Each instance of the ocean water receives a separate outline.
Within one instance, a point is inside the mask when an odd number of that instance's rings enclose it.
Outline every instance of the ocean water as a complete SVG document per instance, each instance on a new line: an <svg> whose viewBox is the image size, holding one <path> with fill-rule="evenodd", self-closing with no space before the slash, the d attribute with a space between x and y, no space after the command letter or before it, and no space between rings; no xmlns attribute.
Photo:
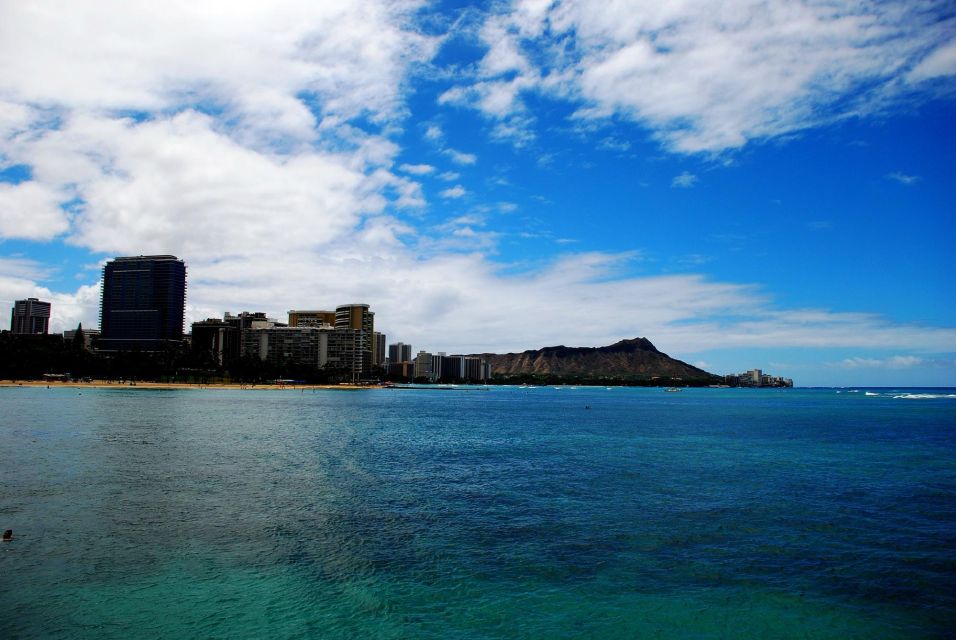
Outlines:
<svg viewBox="0 0 956 640"><path fill-rule="evenodd" d="M13 528L15 541L0 544L0 636L23 638L919 638L952 637L956 631L956 390L818 389L771 390L551 388L498 387L482 391L275 391L0 388L0 529Z"/></svg>

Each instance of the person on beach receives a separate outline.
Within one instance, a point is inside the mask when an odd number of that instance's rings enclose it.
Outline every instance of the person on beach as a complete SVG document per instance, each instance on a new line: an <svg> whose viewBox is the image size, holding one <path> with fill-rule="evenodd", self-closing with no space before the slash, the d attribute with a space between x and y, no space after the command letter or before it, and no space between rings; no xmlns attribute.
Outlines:
<svg viewBox="0 0 956 640"><path fill-rule="evenodd" d="M2 537L2 541L4 542L11 541L13 538L13 534L12 529L8 529L6 530L5 530Z"/></svg>

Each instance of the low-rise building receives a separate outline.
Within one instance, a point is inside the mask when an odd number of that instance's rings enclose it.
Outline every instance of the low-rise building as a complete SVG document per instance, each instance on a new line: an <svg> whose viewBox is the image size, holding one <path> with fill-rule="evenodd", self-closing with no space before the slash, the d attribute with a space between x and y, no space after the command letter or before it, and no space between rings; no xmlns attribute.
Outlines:
<svg viewBox="0 0 956 640"><path fill-rule="evenodd" d="M64 331L64 341L71 344L76 341L76 337L78 332L81 334L82 344L82 348L92 352L95 341L100 335L100 331L96 329L84 329L81 324L76 330L70 330Z"/></svg>
<svg viewBox="0 0 956 640"><path fill-rule="evenodd" d="M334 326L336 322L336 312L327 310L290 310L288 313L288 324L290 327L307 326L316 326L329 325Z"/></svg>
<svg viewBox="0 0 956 640"><path fill-rule="evenodd" d="M203 321L194 322L191 326L191 348L195 354L208 353L218 365L222 366L238 358L240 354L240 340L241 332L234 322L211 318Z"/></svg>

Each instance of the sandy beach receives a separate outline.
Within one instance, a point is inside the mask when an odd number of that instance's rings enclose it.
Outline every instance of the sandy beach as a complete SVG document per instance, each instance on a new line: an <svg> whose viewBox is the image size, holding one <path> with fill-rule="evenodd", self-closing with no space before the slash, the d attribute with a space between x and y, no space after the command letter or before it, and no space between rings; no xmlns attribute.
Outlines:
<svg viewBox="0 0 956 640"><path fill-rule="evenodd" d="M343 384L332 385L324 384L267 384L223 383L176 383L139 381L135 382L126 382L99 380L94 380L89 382L75 381L50 381L28 380L19 381L9 380L0 380L0 388L12 387L114 388L147 389L151 390L164 389L168 390L177 389L200 390L271 390L282 391L327 389L338 390L361 390L382 388L381 385L365 385Z"/></svg>

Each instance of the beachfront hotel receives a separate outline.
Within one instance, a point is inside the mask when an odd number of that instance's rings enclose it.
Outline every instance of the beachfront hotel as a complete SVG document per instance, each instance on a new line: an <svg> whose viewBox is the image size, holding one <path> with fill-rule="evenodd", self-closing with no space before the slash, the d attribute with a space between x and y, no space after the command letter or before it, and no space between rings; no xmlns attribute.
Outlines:
<svg viewBox="0 0 956 640"><path fill-rule="evenodd" d="M356 381L369 378L375 358L374 349L378 338L384 340L384 336L373 331L374 315L367 303L337 306L335 311L319 310L292 310L288 312L289 324L268 317L265 312L243 312L235 316L227 312L221 320L212 318L192 324L192 350L198 353L208 353L218 365L223 366L243 357L266 362L274 366L292 365L314 369L327 369L341 372Z"/></svg>
<svg viewBox="0 0 956 640"><path fill-rule="evenodd" d="M101 334L96 348L101 351L159 351L174 343L180 343L184 337L186 281L186 267L183 261L172 255L154 255L150 256L118 257L106 263L103 269L100 328Z"/></svg>

